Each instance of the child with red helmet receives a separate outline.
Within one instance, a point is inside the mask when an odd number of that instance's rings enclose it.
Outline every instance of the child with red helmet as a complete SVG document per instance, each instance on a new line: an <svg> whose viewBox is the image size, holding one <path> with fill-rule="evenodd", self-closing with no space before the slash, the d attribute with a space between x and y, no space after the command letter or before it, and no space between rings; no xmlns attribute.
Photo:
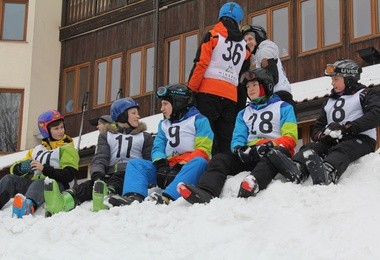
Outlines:
<svg viewBox="0 0 380 260"><path fill-rule="evenodd" d="M44 178L48 177L57 181L61 190L69 188L69 184L73 179L78 170L79 158L78 152L75 150L72 138L65 134L64 118L57 110L48 110L40 115L38 119L38 128L43 138L40 145L38 145L33 149L29 150L25 158L14 163L10 169L10 174L3 177L0 181L0 209L14 196L12 213L14 217L21 218L25 215L32 214L38 207L44 203Z"/></svg>

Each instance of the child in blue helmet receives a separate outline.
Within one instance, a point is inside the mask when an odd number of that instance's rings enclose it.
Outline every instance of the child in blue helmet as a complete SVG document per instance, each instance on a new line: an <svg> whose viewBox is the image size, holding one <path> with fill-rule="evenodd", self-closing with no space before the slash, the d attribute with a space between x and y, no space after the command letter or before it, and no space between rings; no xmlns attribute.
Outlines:
<svg viewBox="0 0 380 260"><path fill-rule="evenodd" d="M140 117L138 112L139 106L137 102L131 98L123 98L113 102L111 106L111 119L117 124L110 124L105 132L99 133L97 148L92 161L91 170L91 179L81 184L77 187L60 193L54 182L51 184L47 183L45 187L46 209L46 214L49 215L63 211L68 211L72 209L77 205L89 200L93 199L93 211L97 211L108 208L103 203L104 197L110 193L121 195L123 186L126 165L132 158L143 158L147 160L151 160L151 152L153 140L152 135L146 132L146 124L139 121Z"/></svg>
<svg viewBox="0 0 380 260"><path fill-rule="evenodd" d="M0 181L0 209L14 196L13 205L13 216L21 218L25 215L32 214L40 205L44 203L44 178L48 177L56 181L59 189L63 190L69 188L69 184L73 179L78 170L79 156L74 146L72 138L65 134L64 118L57 110L50 110L41 114L38 119L38 127L43 138L41 144L28 151L26 157L20 161L15 162L11 167L10 174L3 177Z"/></svg>
<svg viewBox="0 0 380 260"><path fill-rule="evenodd" d="M231 140L236 114L237 101L239 100L237 88L239 80L239 75L241 70L246 71L249 67L249 61L250 53L243 38L239 25L243 18L243 10L240 5L234 2L228 2L222 6L219 12L218 22L213 29L206 33L202 42L198 49L190 76L188 82L188 86L196 93L197 107L201 113L209 119L212 129L215 135L212 154L219 152L228 152ZM244 96L246 100L246 94Z"/></svg>
<svg viewBox="0 0 380 260"><path fill-rule="evenodd" d="M152 152L152 160L136 159L130 161L127 166L123 190L123 197L117 196L109 196L108 201L109 205L117 206L124 205L129 205L135 201L141 202L148 196L148 188L152 185L158 185L162 190L162 194L155 192L150 195L147 199L154 201L158 204L167 204L171 201L181 197L175 188L179 182L184 181L195 184L198 182L200 176L206 168L211 152L213 134L208 119L201 114L193 105L193 93L187 86L180 84L175 84L164 87L160 87L157 92L157 96L161 99L161 111L164 115L164 119L160 121L157 135L154 141Z"/></svg>

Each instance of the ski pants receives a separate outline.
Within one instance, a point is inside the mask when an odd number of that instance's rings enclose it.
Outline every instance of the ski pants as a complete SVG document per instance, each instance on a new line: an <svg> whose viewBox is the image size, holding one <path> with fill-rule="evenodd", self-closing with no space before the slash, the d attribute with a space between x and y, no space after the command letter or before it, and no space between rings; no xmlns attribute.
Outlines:
<svg viewBox="0 0 380 260"><path fill-rule="evenodd" d="M228 153L224 153L218 154L212 158L210 162L206 171L201 177L198 186L200 188L209 191L214 197L219 197L223 188L223 187L228 175L234 176L243 171L251 171L251 173L256 179L258 183L260 191L266 188L269 184L278 173L275 167L268 159L264 157L257 162L247 163L241 162L237 155L230 152ZM282 147L275 147L274 149L284 152L288 157L289 155L288 151Z"/></svg>
<svg viewBox="0 0 380 260"><path fill-rule="evenodd" d="M148 193L148 187L151 185L157 185L157 175L156 168L152 162L148 160L142 159L133 159L128 162L126 169L126 172L124 181L123 194L124 196L133 193L137 193L143 196L143 197L147 197ZM202 173L206 170L208 162L204 158L200 157L196 157L184 165L178 173L170 184L163 190L163 194L170 197L171 199L175 200L181 196L177 191L177 187L178 183L182 182L191 184L195 185L197 184Z"/></svg>
<svg viewBox="0 0 380 260"><path fill-rule="evenodd" d="M93 180L88 180L78 185L73 191L77 200L78 204L80 204L86 201L88 201L92 200L92 194L94 182ZM121 195L123 186L125 171L121 171L119 172L115 172L108 177L105 177L104 180L109 188L113 188L115 193Z"/></svg>
<svg viewBox="0 0 380 260"><path fill-rule="evenodd" d="M44 203L44 179L38 179L33 181L30 179L10 174L6 174L0 181L0 196L5 196L2 194L6 194L9 198L13 198L17 193L21 193L27 198L31 199L34 202L36 209ZM65 190L63 186L60 182L57 182L61 191Z"/></svg>
<svg viewBox="0 0 380 260"><path fill-rule="evenodd" d="M197 93L196 105L199 110L203 115L207 117L210 123L211 128L214 133L214 137L212 151L212 156L222 152L225 153L230 151L230 146L231 140L236 118L236 102L225 98L210 94L206 93Z"/></svg>
<svg viewBox="0 0 380 260"><path fill-rule="evenodd" d="M376 141L368 136L363 135L359 135L350 139L346 139L337 144L332 146L328 144L321 142L316 142L308 144L302 146L298 152L294 155L293 160L305 165L307 158L303 157L303 152L310 149L315 151L324 161L329 163L337 170L337 174L338 178L342 175L349 165L352 162L358 159L363 156L375 151L376 145Z"/></svg>

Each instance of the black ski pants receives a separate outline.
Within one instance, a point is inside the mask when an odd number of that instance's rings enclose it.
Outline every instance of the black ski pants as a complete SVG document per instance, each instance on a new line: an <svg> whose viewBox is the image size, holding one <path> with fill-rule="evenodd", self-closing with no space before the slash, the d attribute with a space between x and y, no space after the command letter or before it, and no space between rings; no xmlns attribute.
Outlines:
<svg viewBox="0 0 380 260"><path fill-rule="evenodd" d="M352 162L358 159L363 156L375 151L376 145L376 141L373 139L365 135L359 135L349 139L345 139L337 144L333 146L322 142L316 142L307 144L301 147L299 151L294 155L293 160L305 165L307 160L307 154L304 155L304 151L311 149L315 151L324 161L334 166L337 171L338 178L342 175L349 165Z"/></svg>

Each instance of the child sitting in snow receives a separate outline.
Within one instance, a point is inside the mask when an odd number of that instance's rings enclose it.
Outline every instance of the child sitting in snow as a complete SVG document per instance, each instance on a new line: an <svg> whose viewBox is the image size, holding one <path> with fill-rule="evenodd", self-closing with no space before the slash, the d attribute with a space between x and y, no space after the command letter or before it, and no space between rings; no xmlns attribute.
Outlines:
<svg viewBox="0 0 380 260"><path fill-rule="evenodd" d="M231 144L231 152L227 153L220 153L213 157L206 171L201 177L198 185L194 186L188 183L179 183L178 188L181 195L190 203L208 203L212 198L220 195L225 182L228 175L235 175L243 171L251 171L251 174L246 177L242 182L239 190L238 197L245 197L254 196L261 190L265 189L279 171L277 168L278 160L282 161L282 156L288 156L293 155L298 135L296 120L293 107L289 104L281 100L277 95L273 95L273 78L270 72L262 68L256 68L242 74L240 82L246 86L248 96L251 101L249 105L238 114L236 121Z"/></svg>
<svg viewBox="0 0 380 260"><path fill-rule="evenodd" d="M44 203L44 180L45 176L55 180L60 190L69 188L69 184L73 179L78 170L79 158L78 152L74 149L73 140L65 134L64 118L57 110L50 110L41 114L38 119L38 127L43 138L41 144L28 151L26 158L14 163L11 167L10 174L3 177L0 181L0 210L14 195L12 215L21 219L25 215L32 214L40 205Z"/></svg>
<svg viewBox="0 0 380 260"><path fill-rule="evenodd" d="M200 113L193 105L193 94L190 88L181 84L176 84L158 88L157 95L161 100L161 111L164 115L164 119L160 121L157 135L154 141L152 152L152 161L141 159L135 159L130 161L127 166L123 190L123 197L112 195L108 197L108 204L114 206L129 205L135 201L142 202L148 194L148 187L151 185L157 185L164 190L161 194L155 192L150 195L149 200L154 201L158 204L168 204L170 201L175 200L180 196L176 189L178 183L184 181L194 184L198 182L200 176L206 169L211 151L214 136L207 118Z"/></svg>
<svg viewBox="0 0 380 260"><path fill-rule="evenodd" d="M325 76L332 76L332 84L333 88L328 100L322 109L313 129L312 138L314 142L303 146L288 166L288 171L294 175L302 176L302 179L306 179L310 174L314 185L315 184L327 185L331 183L336 183L347 168L350 163L365 155L375 151L376 143L376 127L380 125L380 100L379 93L375 92L358 82L362 70L360 66L350 59L337 60L334 64L328 64L325 71Z"/></svg>
<svg viewBox="0 0 380 260"><path fill-rule="evenodd" d="M151 152L153 140L152 135L146 132L147 127L145 123L139 121L140 117L138 112L139 106L137 102L131 98L123 98L113 102L110 109L112 119L117 125L113 124L109 124L107 131L100 133L98 139L97 149L92 161L91 172L91 180L81 183L78 187L65 191L61 194L55 181L46 181L45 187L46 215L48 216L52 214L73 209L76 205L93 199L93 211L97 211L109 208L103 204L104 197L110 193L115 194L121 194L122 190L126 166L130 159L135 158L143 158L147 160L151 160Z"/></svg>

